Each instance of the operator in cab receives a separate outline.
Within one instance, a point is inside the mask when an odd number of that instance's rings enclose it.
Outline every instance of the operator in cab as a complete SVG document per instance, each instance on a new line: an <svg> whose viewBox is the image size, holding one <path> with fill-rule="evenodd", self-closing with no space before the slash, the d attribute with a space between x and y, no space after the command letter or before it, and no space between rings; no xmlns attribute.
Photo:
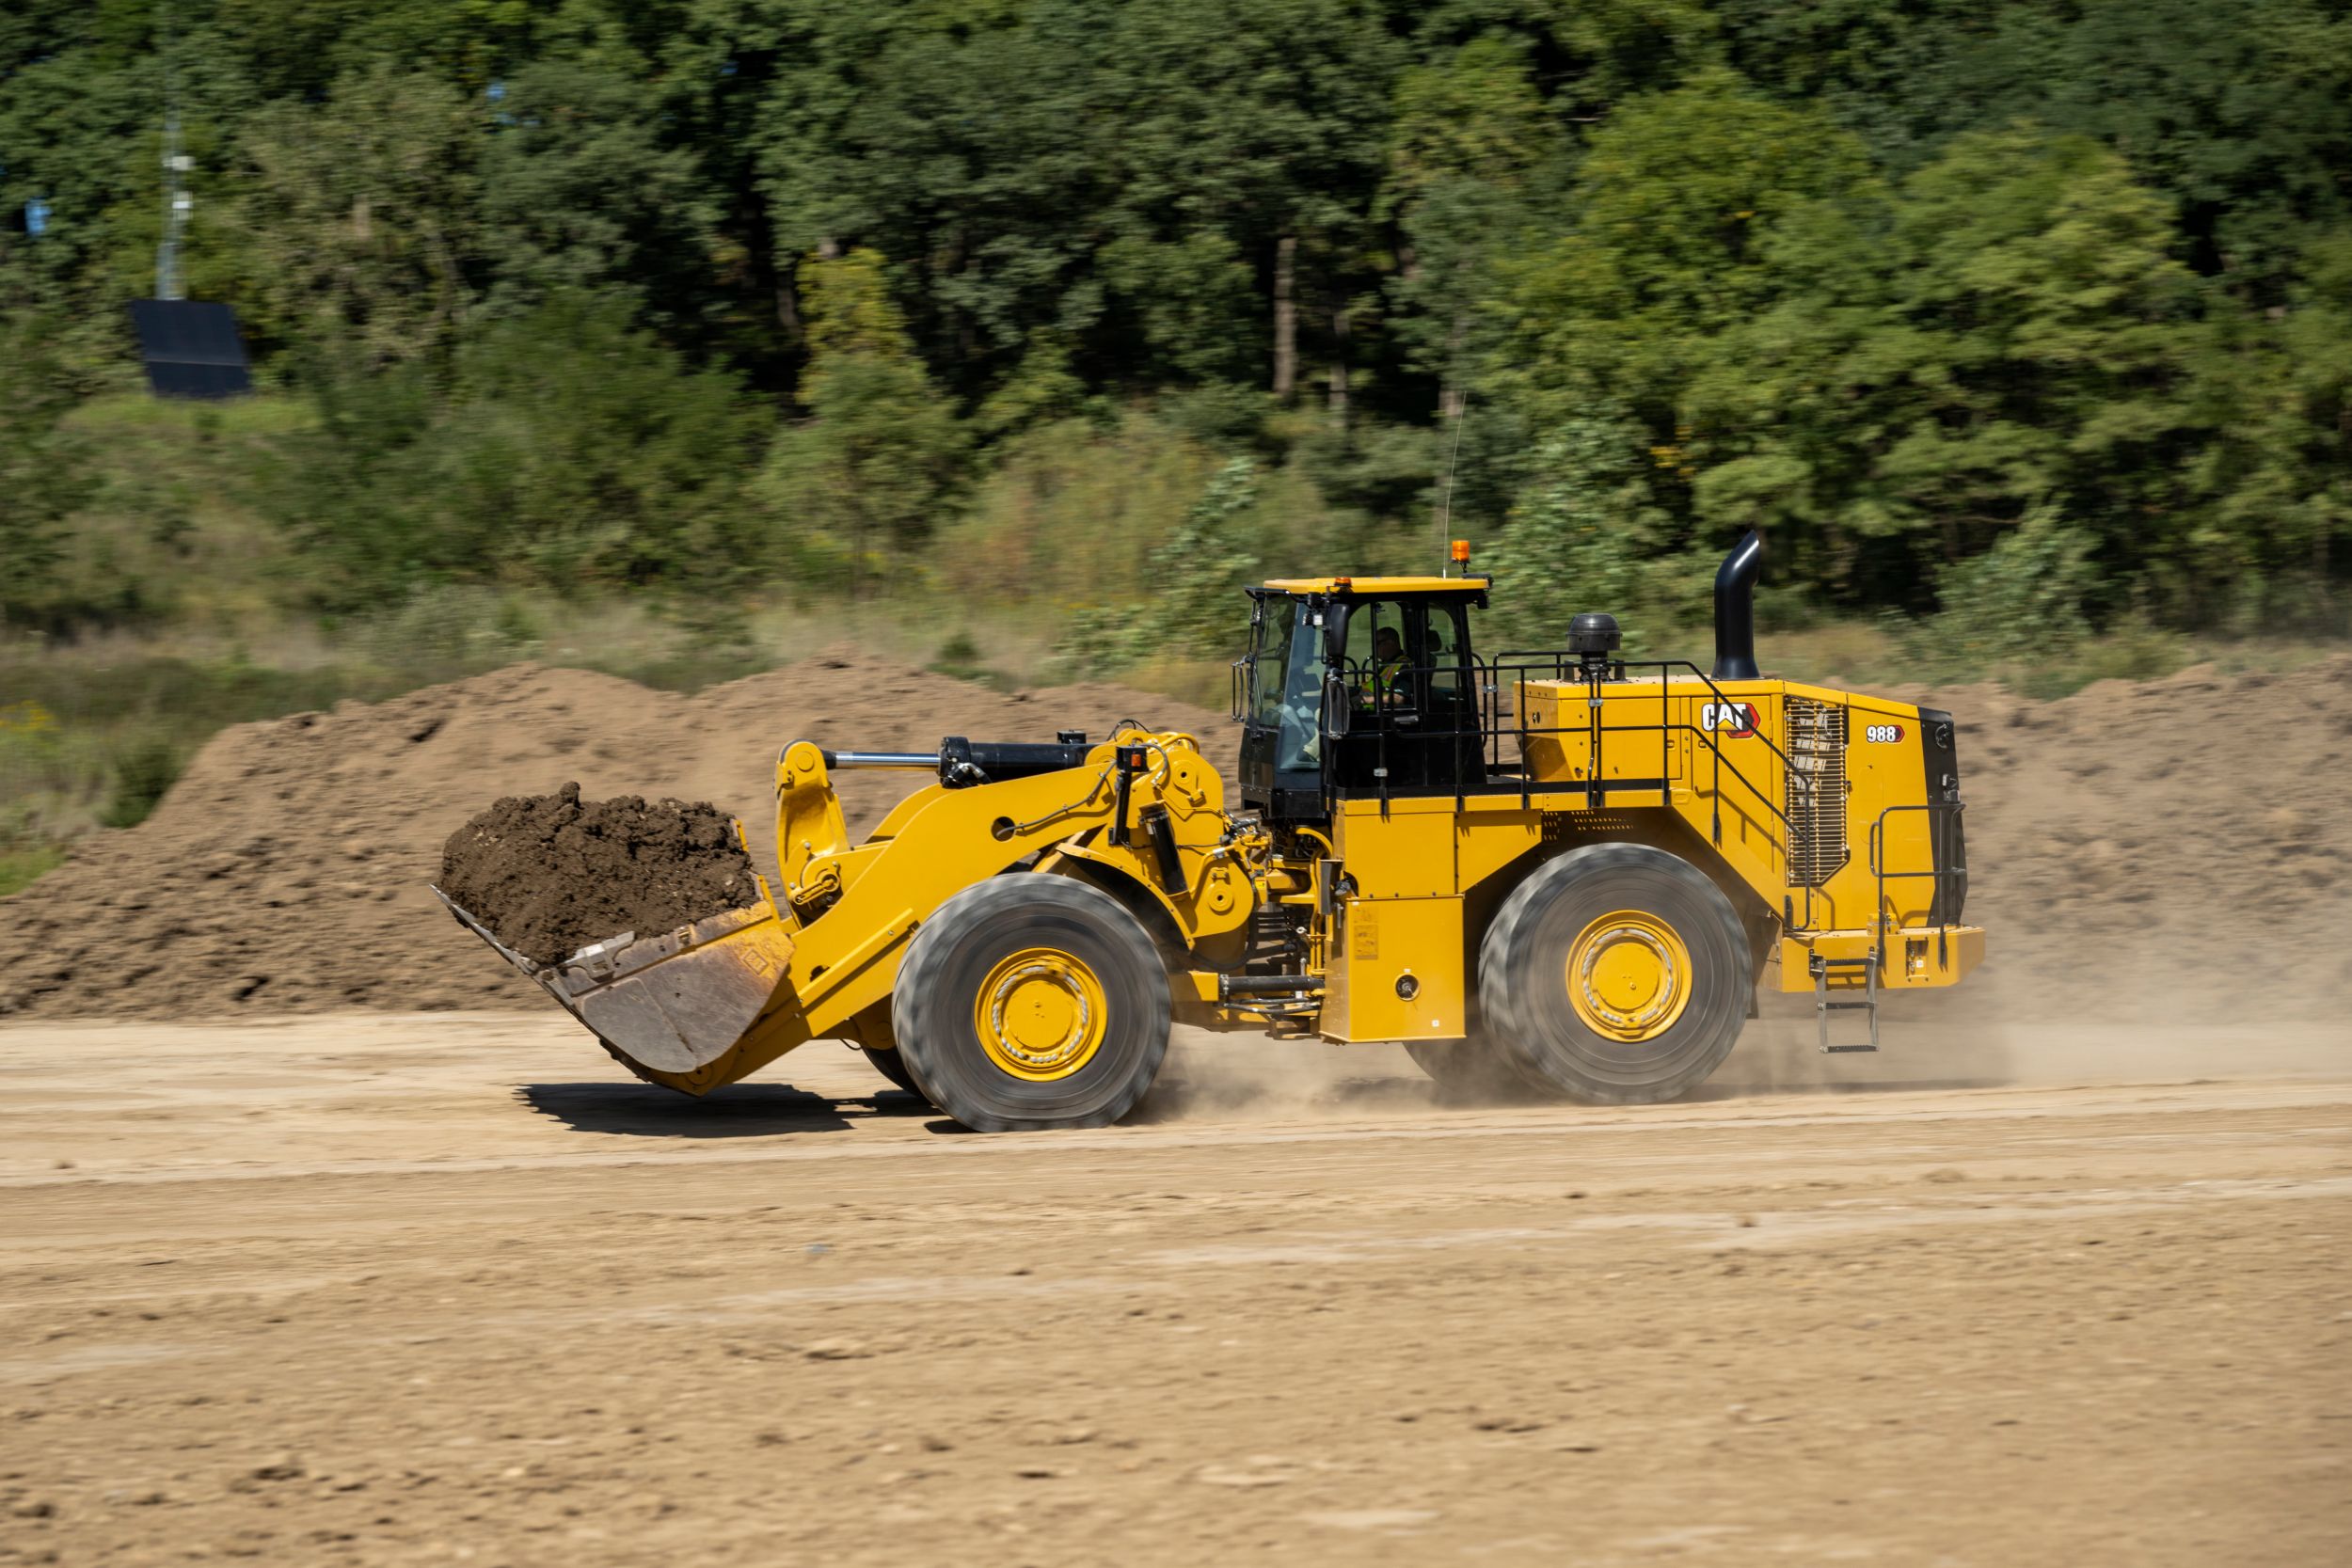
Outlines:
<svg viewBox="0 0 2352 1568"><path fill-rule="evenodd" d="M1366 709L1375 708L1384 700L1390 707L1408 705L1411 701L1404 644L1400 632L1394 626L1381 626L1375 633L1373 646L1374 658L1361 673L1357 706Z"/></svg>

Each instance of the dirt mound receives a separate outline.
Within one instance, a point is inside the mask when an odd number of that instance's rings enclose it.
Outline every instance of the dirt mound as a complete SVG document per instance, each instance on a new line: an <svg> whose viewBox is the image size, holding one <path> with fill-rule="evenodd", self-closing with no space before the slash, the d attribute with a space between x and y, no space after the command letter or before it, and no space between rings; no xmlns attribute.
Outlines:
<svg viewBox="0 0 2352 1568"><path fill-rule="evenodd" d="M384 702L236 728L215 738L147 824L87 841L69 863L0 908L0 1013L172 1015L545 1005L545 998L450 920L427 893L443 840L490 797L541 793L575 778L592 798L632 794L710 800L744 817L755 867L773 865L769 789L778 748L800 736L834 748L930 749L945 735L1041 741L1067 725L1100 735L1123 717L1194 733L1230 781L1238 731L1221 716L1110 686L1010 695L843 653L684 697L591 673L522 666ZM1900 692L1948 707L1957 718L1972 875L1968 916L1990 930L1987 966L1955 993L1900 1001L1893 1014L2233 1022L2332 1020L2352 988L2352 947L2340 935L2352 912L2352 824L2344 780L2352 769L2352 657L2339 657L2289 674L2220 676L2203 668L2150 683L2104 683L2060 702L2032 703L1991 688ZM838 781L853 832L869 826L921 776L869 770Z"/></svg>
<svg viewBox="0 0 2352 1568"><path fill-rule="evenodd" d="M147 823L84 841L69 863L0 906L0 1015L155 1017L287 1013L352 1006L403 1010L548 1006L545 996L453 922L430 893L446 838L495 797L543 794L575 779L590 800L633 795L708 801L744 820L755 867L773 868L773 764L784 744L803 736L833 749L930 750L946 734L998 740L1049 740L1064 726L1102 735L1122 718L1198 735L1209 758L1231 778L1238 732L1222 715L1119 687L1093 685L1007 694L845 651L684 696L587 672L522 665L384 701L234 727L209 742ZM843 775L839 792L853 832L870 828L892 804L926 781L919 773L864 771Z"/></svg>
<svg viewBox="0 0 2352 1568"><path fill-rule="evenodd" d="M2289 673L2223 675L2203 665L2152 682L2103 681L2059 702L2031 702L1991 687L1904 693L1955 714L1971 874L1967 918L1988 928L1987 964L1951 1000L2010 1018L2230 1022L2335 1019L2352 988L2352 947L2342 935L2352 911L2352 657L2338 656Z"/></svg>
<svg viewBox="0 0 2352 1568"><path fill-rule="evenodd" d="M552 963L594 942L626 932L652 935L760 901L753 866L728 818L707 802L647 801L637 796L583 803L578 783L569 783L555 795L503 798L453 832L444 846L439 888L514 951L541 963Z"/></svg>

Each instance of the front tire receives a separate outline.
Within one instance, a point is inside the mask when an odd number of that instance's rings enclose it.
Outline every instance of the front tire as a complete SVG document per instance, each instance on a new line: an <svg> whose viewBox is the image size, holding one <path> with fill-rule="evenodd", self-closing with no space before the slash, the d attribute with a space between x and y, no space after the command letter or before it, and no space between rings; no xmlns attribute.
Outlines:
<svg viewBox="0 0 2352 1568"><path fill-rule="evenodd" d="M927 1102L929 1098L913 1075L896 1045L896 1037L892 1030L891 1003L887 998L864 1009L853 1018L847 1033L865 1057L887 1082Z"/></svg>
<svg viewBox="0 0 2352 1568"><path fill-rule="evenodd" d="M1166 1054L1172 1014L1167 972L1143 927L1113 897L1062 876L1017 873L990 879L950 897L917 934L893 987L892 1020L902 1064L934 1104L963 1125L984 1132L1103 1126L1125 1115L1150 1087Z"/></svg>
<svg viewBox="0 0 2352 1568"><path fill-rule="evenodd" d="M1686 1094L1719 1068L1743 1029L1752 970L1746 935L1730 902L1708 876L1685 860L1649 846L1612 842L1572 849L1541 866L1504 899L1480 947L1481 1006L1499 1053L1524 1077L1583 1101L1609 1104L1652 1103Z"/></svg>
<svg viewBox="0 0 2352 1568"><path fill-rule="evenodd" d="M898 1050L878 1050L867 1048L862 1053L881 1075L894 1085L921 1099L928 1098L909 1069Z"/></svg>

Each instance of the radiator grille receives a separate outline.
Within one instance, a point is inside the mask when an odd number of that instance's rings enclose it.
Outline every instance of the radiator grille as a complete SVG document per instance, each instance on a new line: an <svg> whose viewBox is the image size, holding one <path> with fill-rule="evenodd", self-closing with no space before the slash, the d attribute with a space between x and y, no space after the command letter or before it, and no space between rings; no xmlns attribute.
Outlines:
<svg viewBox="0 0 2352 1568"><path fill-rule="evenodd" d="M1792 696L1786 700L1789 767L1787 773L1785 808L1790 831L1788 880L1790 886L1818 888L1845 864L1850 855L1846 827L1846 784L1847 711L1844 707Z"/></svg>

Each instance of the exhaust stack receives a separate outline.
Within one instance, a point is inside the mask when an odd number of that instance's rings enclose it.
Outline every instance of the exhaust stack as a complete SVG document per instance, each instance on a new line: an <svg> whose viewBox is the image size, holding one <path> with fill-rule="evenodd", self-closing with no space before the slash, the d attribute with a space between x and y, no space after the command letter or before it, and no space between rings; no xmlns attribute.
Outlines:
<svg viewBox="0 0 2352 1568"><path fill-rule="evenodd" d="M1756 679L1760 674L1755 657L1753 595L1763 555L1763 541L1757 531L1750 530L1725 557L1716 576L1714 585L1714 623L1716 652L1711 676L1715 680Z"/></svg>

